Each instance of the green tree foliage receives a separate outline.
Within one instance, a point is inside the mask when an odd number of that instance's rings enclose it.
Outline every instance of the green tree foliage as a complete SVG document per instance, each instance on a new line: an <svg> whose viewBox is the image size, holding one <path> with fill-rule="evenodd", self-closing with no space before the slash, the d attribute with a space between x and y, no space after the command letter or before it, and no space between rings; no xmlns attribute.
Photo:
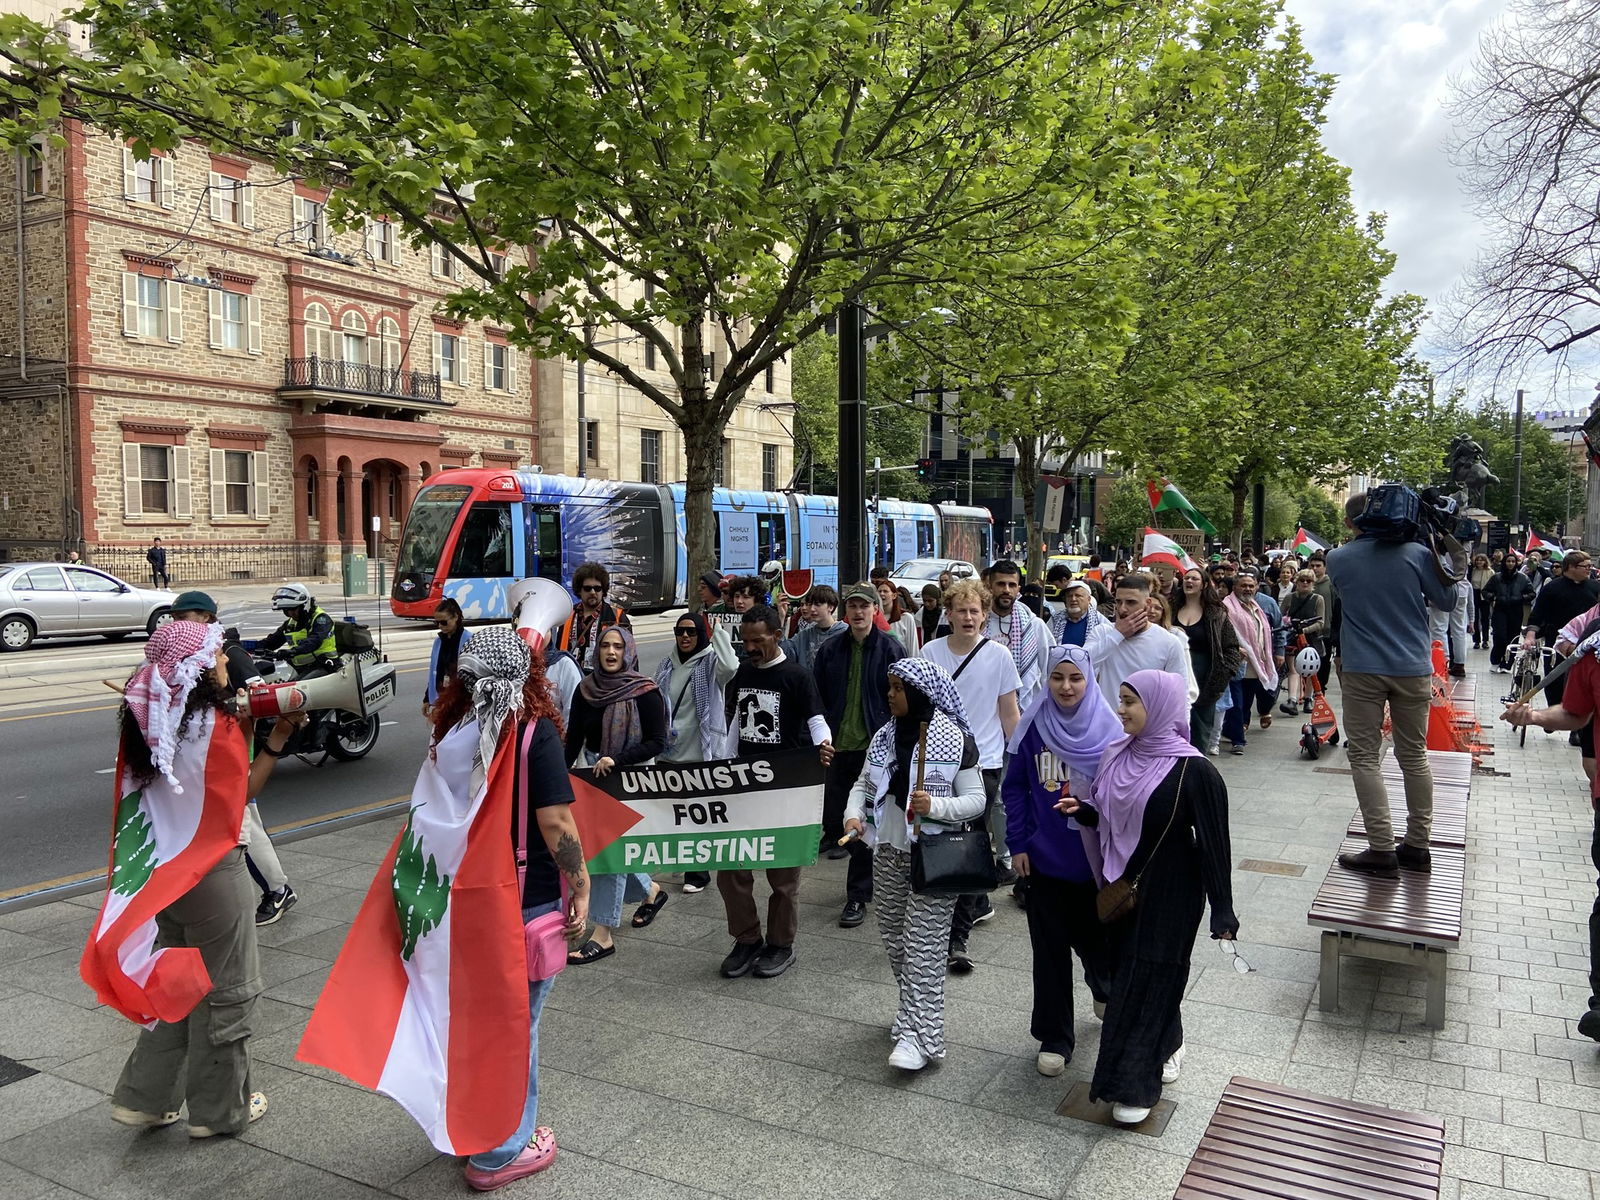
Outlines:
<svg viewBox="0 0 1600 1200"><path fill-rule="evenodd" d="M148 881L156 866L156 845L151 824L141 805L142 791L137 790L124 797L119 803L115 819L110 889L127 897L136 894Z"/></svg>
<svg viewBox="0 0 1600 1200"><path fill-rule="evenodd" d="M392 887L402 940L401 957L410 961L421 938L440 924L448 907L451 881L449 876L439 874L434 856L428 855L409 818L402 834L394 865Z"/></svg>
<svg viewBox="0 0 1600 1200"><path fill-rule="evenodd" d="M820 327L827 313L871 288L930 273L918 260L933 248L962 245L980 276L997 235L1049 201L1067 172L1127 170L1128 135L1101 120L1097 65L1076 48L1114 40L1134 6L1069 0L774 0L758 5L489 0L467 7L441 0L395 5L332 0L170 0L157 6L93 0L81 16L94 27L94 55L84 62L27 40L37 28L17 17L0 20L0 47L16 68L4 85L37 119L79 114L145 148L174 146L185 135L266 160L283 172L336 187L329 214L336 223L379 212L396 218L414 243L441 246L474 280L447 307L506 326L519 344L591 359L650 398L683 430L688 460L686 510L690 577L712 566L711 480L723 430L753 381ZM673 385L665 388L617 352L584 336L589 329L648 340ZM532 261L499 267L494 250L533 246ZM31 122L16 118L0 132L20 137Z"/></svg>
<svg viewBox="0 0 1600 1200"><path fill-rule="evenodd" d="M1153 517L1143 480L1135 471L1124 474L1113 483L1100 524L1100 540L1114 547L1119 553L1130 551L1137 552L1142 545L1143 529L1153 524Z"/></svg>

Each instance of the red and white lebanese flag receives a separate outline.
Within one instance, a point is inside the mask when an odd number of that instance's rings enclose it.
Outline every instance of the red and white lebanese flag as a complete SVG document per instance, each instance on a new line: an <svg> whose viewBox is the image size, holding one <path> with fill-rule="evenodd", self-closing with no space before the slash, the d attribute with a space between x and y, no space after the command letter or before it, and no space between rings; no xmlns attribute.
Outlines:
<svg viewBox="0 0 1600 1200"><path fill-rule="evenodd" d="M325 985L297 1051L297 1059L326 1067L399 1101L440 1152L464 1156L498 1147L515 1131L523 1112L529 1061L529 998L520 901L511 839L516 722L508 719L485 782L472 789L471 766L480 731L476 722L459 727L443 737L418 774L408 820L380 867Z"/></svg>
<svg viewBox="0 0 1600 1200"><path fill-rule="evenodd" d="M1170 538L1146 526L1140 565L1165 564L1170 566L1176 571L1185 571L1197 565L1182 547Z"/></svg>
<svg viewBox="0 0 1600 1200"><path fill-rule="evenodd" d="M193 720L179 741L173 773L182 789L181 794L160 774L141 788L119 756L115 810L106 897L80 962L80 974L101 1001L141 1025L182 1020L213 986L198 948L156 948L156 915L190 890L238 842L247 798L248 753L241 727L234 719L207 709Z"/></svg>

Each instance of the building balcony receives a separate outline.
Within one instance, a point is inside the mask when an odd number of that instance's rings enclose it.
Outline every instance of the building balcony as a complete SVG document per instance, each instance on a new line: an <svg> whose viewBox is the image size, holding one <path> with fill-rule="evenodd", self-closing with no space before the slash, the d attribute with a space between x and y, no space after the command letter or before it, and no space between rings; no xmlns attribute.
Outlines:
<svg viewBox="0 0 1600 1200"><path fill-rule="evenodd" d="M439 373L313 357L285 358L284 380L278 391L279 396L304 404L306 412L328 407L351 412L365 410L374 415L401 415L452 407L452 402L443 398Z"/></svg>

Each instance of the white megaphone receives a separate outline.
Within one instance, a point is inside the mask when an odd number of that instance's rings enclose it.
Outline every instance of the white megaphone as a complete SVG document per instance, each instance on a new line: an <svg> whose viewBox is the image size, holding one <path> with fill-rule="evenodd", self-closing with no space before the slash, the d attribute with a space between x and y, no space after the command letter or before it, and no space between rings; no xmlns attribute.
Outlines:
<svg viewBox="0 0 1600 1200"><path fill-rule="evenodd" d="M364 719L368 714L363 688L361 665L355 658L342 659L339 669L333 673L308 679L276 683L257 684L248 689L245 715L256 718L269 718L295 712L334 709L351 712Z"/></svg>
<svg viewBox="0 0 1600 1200"><path fill-rule="evenodd" d="M573 610L570 595L558 582L541 577L519 580L507 590L507 603L514 628L535 654L543 654L551 631L571 616Z"/></svg>

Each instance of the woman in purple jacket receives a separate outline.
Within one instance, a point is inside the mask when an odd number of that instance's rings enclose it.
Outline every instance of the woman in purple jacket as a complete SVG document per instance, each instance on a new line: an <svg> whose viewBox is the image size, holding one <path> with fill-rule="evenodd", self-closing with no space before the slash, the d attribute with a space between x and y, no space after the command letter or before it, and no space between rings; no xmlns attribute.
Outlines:
<svg viewBox="0 0 1600 1200"><path fill-rule="evenodd" d="M1042 1075L1059 1076L1071 1058L1075 1044L1071 953L1078 954L1098 1014L1103 1012L1111 970L1107 941L1095 910L1097 882L1079 823L1057 809L1066 796L1086 797L1105 748L1123 732L1119 720L1097 687L1089 653L1077 646L1056 646L1050 650L1048 682L1019 722L1007 746L1011 755L1001 790L1013 867L1026 885L1026 910L1033 956L1033 1002L1031 1033L1041 1044L1035 1065Z"/></svg>

